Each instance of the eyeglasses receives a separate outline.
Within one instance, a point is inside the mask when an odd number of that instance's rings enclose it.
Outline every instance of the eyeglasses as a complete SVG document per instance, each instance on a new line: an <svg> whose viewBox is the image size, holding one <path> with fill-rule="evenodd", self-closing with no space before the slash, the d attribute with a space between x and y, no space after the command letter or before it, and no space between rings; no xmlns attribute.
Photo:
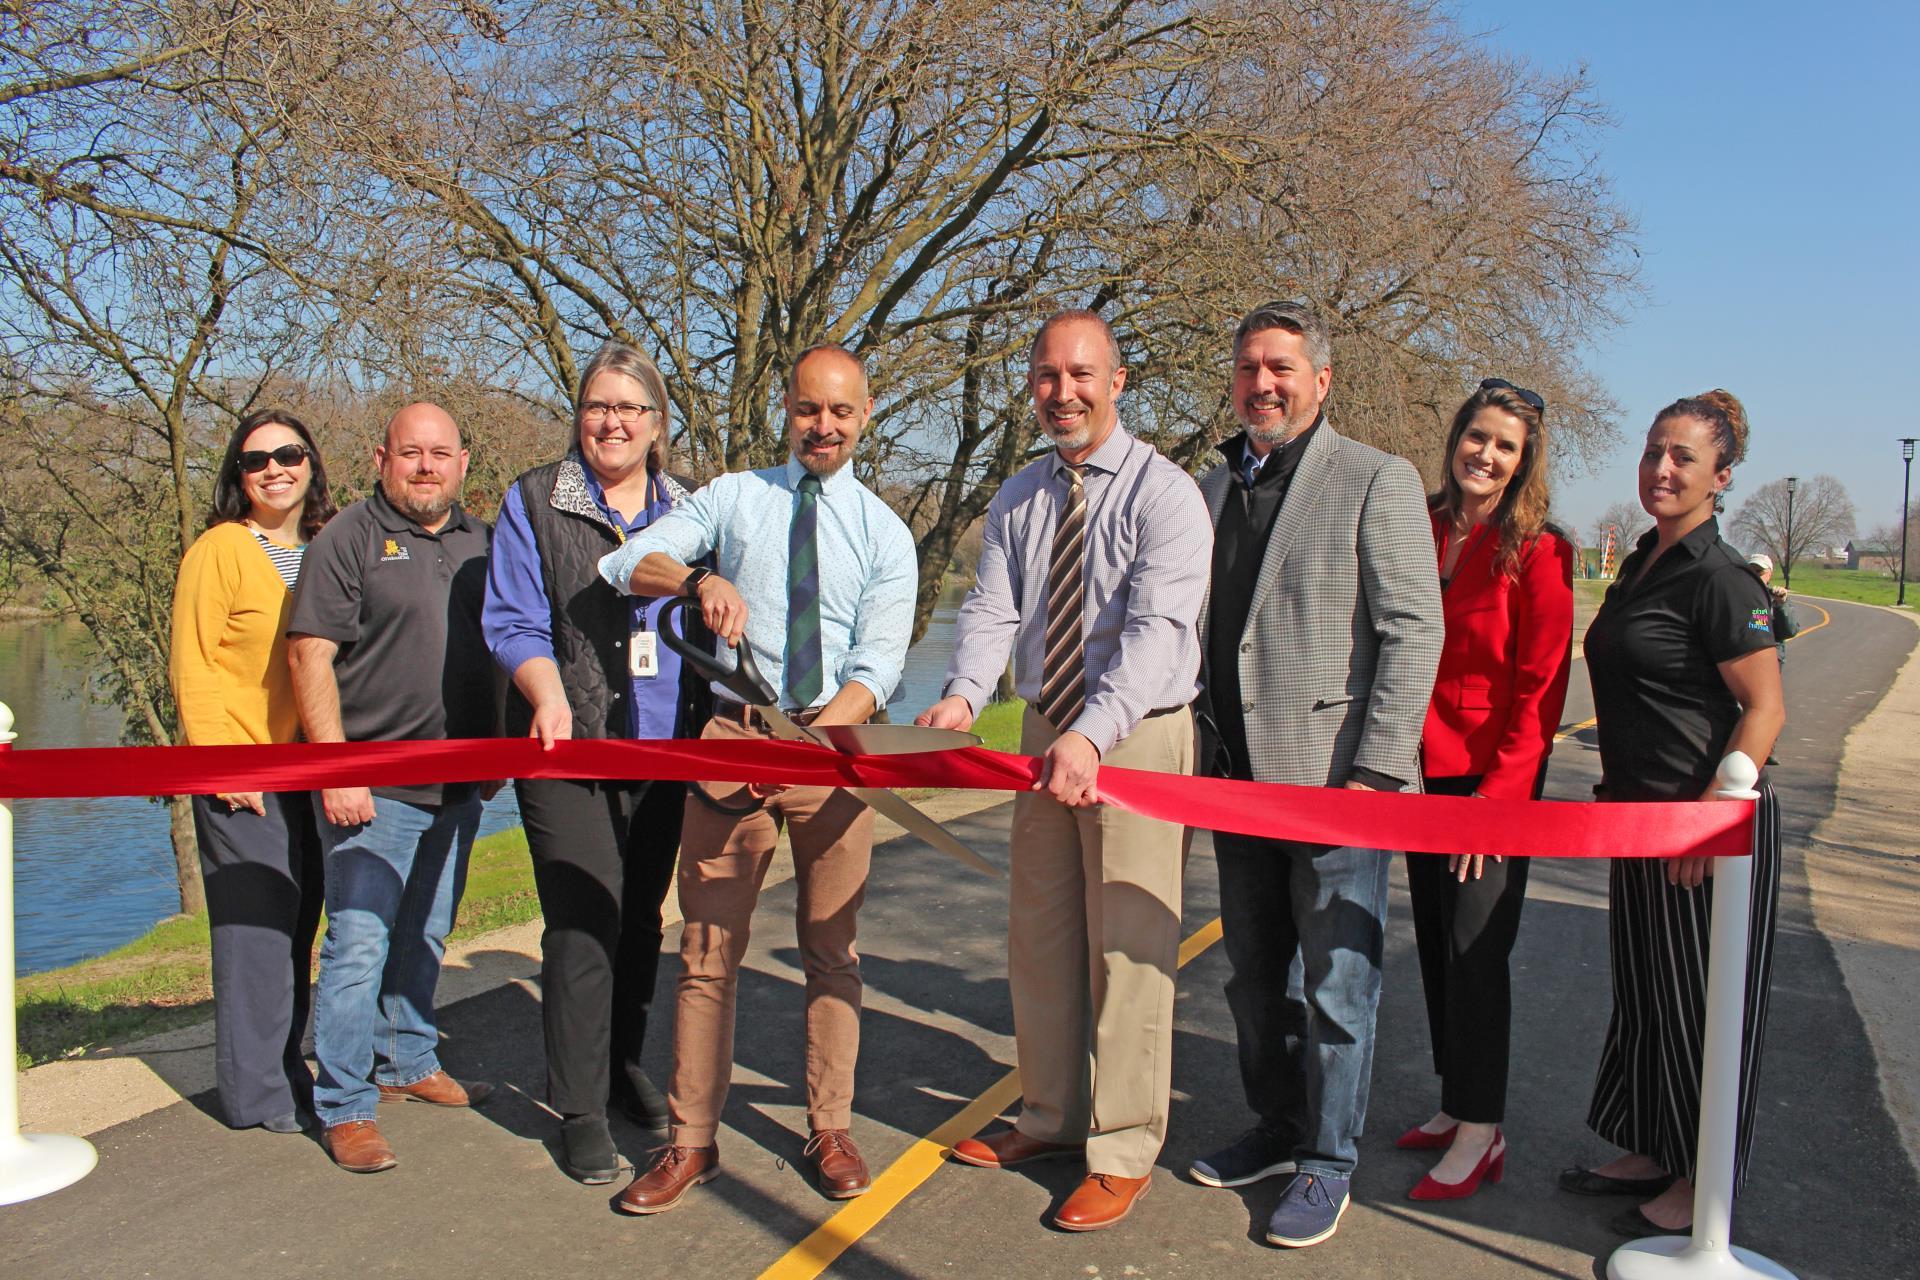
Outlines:
<svg viewBox="0 0 1920 1280"><path fill-rule="evenodd" d="M579 411L581 419L588 422L603 422L609 414L615 415L621 424L629 427L636 426L645 420L646 415L655 411L654 406L631 403L608 404L594 401L581 404Z"/></svg>
<svg viewBox="0 0 1920 1280"><path fill-rule="evenodd" d="M1532 390L1520 387L1503 378L1486 378L1478 385L1481 391L1502 389L1511 391L1523 401L1539 411L1545 413L1546 403L1540 394Z"/></svg>
<svg viewBox="0 0 1920 1280"><path fill-rule="evenodd" d="M236 465L242 474L253 474L263 471L270 461L286 469L291 469L310 459L311 452L305 445L295 443L284 445L270 451L262 450L244 450L237 455Z"/></svg>

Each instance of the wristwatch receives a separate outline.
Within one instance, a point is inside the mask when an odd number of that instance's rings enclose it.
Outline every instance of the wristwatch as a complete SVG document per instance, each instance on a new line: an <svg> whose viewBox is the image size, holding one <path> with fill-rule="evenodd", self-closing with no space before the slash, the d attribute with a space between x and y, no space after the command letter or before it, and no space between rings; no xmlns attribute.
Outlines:
<svg viewBox="0 0 1920 1280"><path fill-rule="evenodd" d="M713 576L713 570L706 567L696 567L690 572L681 585L680 594L687 596L696 596L698 587L706 578Z"/></svg>

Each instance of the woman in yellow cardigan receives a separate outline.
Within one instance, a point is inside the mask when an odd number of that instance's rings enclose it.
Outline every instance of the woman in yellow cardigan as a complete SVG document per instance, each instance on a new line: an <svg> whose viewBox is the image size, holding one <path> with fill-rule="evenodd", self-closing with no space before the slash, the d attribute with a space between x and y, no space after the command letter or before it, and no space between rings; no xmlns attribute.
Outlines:
<svg viewBox="0 0 1920 1280"><path fill-rule="evenodd" d="M292 742L299 731L287 657L286 628L305 544L335 512L318 449L309 430L290 414L270 409L245 416L230 438L216 480L208 527L183 558L175 594L170 668L183 738L192 745ZM321 851L308 793L246 793L194 797L193 808L211 927L218 1091L227 1122L234 1128L260 1127L278 1133L299 1133L311 1111L313 1079L300 1049L310 1004L311 952L323 899Z"/></svg>

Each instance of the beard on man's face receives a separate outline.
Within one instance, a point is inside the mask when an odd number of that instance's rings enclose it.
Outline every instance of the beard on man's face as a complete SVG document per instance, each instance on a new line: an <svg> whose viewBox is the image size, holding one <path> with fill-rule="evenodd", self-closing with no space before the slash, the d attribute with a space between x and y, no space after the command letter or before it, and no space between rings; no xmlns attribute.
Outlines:
<svg viewBox="0 0 1920 1280"><path fill-rule="evenodd" d="M389 503L398 511L417 522L424 524L438 520L450 510L454 500L452 493L444 487L433 490L435 497L427 500L415 494L413 486L404 480L382 479L382 489Z"/></svg>

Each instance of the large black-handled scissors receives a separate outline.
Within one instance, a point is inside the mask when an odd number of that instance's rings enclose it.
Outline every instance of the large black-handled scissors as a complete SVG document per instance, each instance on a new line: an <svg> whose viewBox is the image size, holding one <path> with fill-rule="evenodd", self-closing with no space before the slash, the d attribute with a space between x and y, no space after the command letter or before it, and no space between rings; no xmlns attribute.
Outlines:
<svg viewBox="0 0 1920 1280"><path fill-rule="evenodd" d="M711 652L687 640L678 617L687 608L699 609L698 601L689 595L669 599L657 617L662 641L704 678L723 688L756 712L776 738L824 745L844 754L908 754L980 745L982 740L971 733L921 726L881 724L799 726L780 708L778 695L758 668L745 637L732 646L736 663L729 669ZM919 809L888 789L846 788L848 793L937 849L990 876L1001 877L1003 873Z"/></svg>

